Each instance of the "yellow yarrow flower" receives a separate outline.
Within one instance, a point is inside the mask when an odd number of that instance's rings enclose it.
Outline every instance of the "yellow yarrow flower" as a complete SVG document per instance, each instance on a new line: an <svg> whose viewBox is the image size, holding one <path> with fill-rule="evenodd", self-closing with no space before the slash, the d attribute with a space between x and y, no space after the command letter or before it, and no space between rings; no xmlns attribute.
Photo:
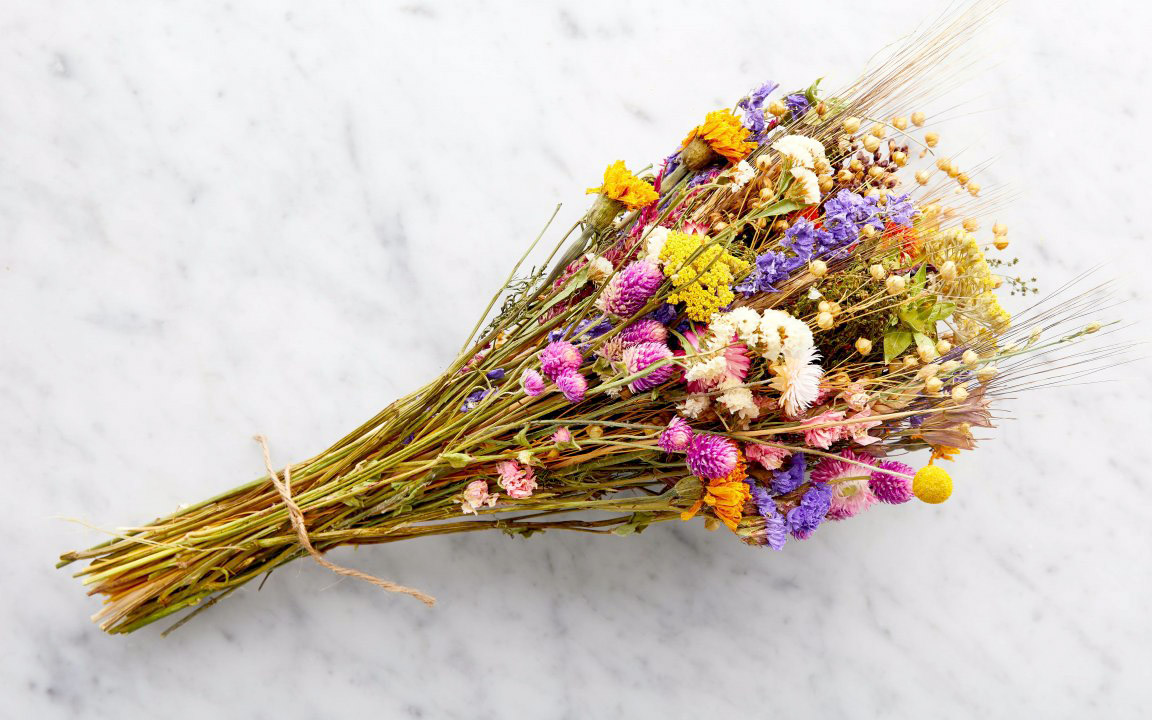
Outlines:
<svg viewBox="0 0 1152 720"><path fill-rule="evenodd" d="M704 247L707 238L699 235L670 231L659 256L666 277L672 280L673 290L668 297L668 303L683 302L686 306L686 314L690 319L702 322L708 321L714 313L734 301L735 296L731 289L734 279L749 269L748 263L730 254L716 243Z"/></svg>
<svg viewBox="0 0 1152 720"><path fill-rule="evenodd" d="M656 201L659 197L652 185L640 179L628 170L623 161L618 161L606 167L602 186L588 189L587 193L598 193L609 199L618 201L633 211L647 206Z"/></svg>
<svg viewBox="0 0 1152 720"><path fill-rule="evenodd" d="M682 143L682 149L695 139L699 138L708 144L713 151L734 163L744 158L757 147L756 143L747 141L750 132L730 110L724 109L708 113L705 122L692 130Z"/></svg>

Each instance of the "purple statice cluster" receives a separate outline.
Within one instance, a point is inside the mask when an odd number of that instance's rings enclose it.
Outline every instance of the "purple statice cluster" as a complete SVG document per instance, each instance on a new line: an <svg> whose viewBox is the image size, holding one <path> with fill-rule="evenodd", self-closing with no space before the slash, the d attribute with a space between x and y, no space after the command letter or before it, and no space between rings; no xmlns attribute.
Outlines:
<svg viewBox="0 0 1152 720"><path fill-rule="evenodd" d="M763 105L768 96L779 87L778 83L770 81L757 87L737 103L737 108L742 111L744 127L748 128L755 140L761 140L766 131L772 128L775 121L769 122L765 116Z"/></svg>
<svg viewBox="0 0 1152 720"><path fill-rule="evenodd" d="M832 236L832 249L840 249L858 241L861 230L868 225L879 231L884 229L884 221L876 198L863 196L843 188L834 196L824 203L824 227Z"/></svg>
<svg viewBox="0 0 1152 720"><path fill-rule="evenodd" d="M644 319L652 319L665 326L669 325L679 316L679 311L674 303L665 303L648 314Z"/></svg>
<svg viewBox="0 0 1152 720"><path fill-rule="evenodd" d="M787 513L786 520L789 531L796 539L807 539L823 521L831 508L832 490L828 485L813 483L802 497L798 505Z"/></svg>
<svg viewBox="0 0 1152 720"><path fill-rule="evenodd" d="M809 101L805 94L797 92L789 95L785 98L784 102L788 109L793 120L797 120L803 117L807 113L811 106Z"/></svg>
<svg viewBox="0 0 1152 720"><path fill-rule="evenodd" d="M459 407L459 412L464 413L468 412L474 409L491 391L490 389L479 388L468 395Z"/></svg>
<svg viewBox="0 0 1152 720"><path fill-rule="evenodd" d="M768 292L774 293L779 291L777 286L788 279L791 274L805 265L808 261L797 256L789 256L782 252L776 251L768 251L757 256L750 272L741 282L734 286L735 290L747 296Z"/></svg>
<svg viewBox="0 0 1152 720"><path fill-rule="evenodd" d="M806 460L803 453L795 453L790 457L789 467L773 471L773 475L770 486L775 494L786 494L792 492L805 482Z"/></svg>
<svg viewBox="0 0 1152 720"><path fill-rule="evenodd" d="M592 319L586 318L562 328L557 328L550 331L548 337L549 341L567 340L576 342L581 345L585 344L611 330L613 326L611 322L605 318Z"/></svg>
<svg viewBox="0 0 1152 720"><path fill-rule="evenodd" d="M759 513L765 522L765 533L764 538L767 545L777 550L781 550L787 540L788 526L785 517L781 515L774 500L768 491L749 476L745 481L749 486L751 497Z"/></svg>

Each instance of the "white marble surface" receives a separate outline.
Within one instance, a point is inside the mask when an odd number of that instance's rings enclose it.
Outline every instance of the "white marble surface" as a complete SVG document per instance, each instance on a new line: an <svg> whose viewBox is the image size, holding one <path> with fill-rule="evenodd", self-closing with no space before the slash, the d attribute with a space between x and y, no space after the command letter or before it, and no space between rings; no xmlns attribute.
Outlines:
<svg viewBox="0 0 1152 720"><path fill-rule="evenodd" d="M475 313L558 201L575 216L606 162L621 157L636 165L662 156L707 110L731 102L761 78L801 86L820 73L845 83L879 47L947 7L942 0L866 10L866 21L847 21L863 3L504 3L59 2L8 0L0 7L0 411L4 520L0 525L0 716L13 718L650 717L1143 717L1152 698L1152 490L1145 460L1152 395L1146 361L1108 374L1113 382L1024 397L996 439L954 466L959 490L947 505L879 508L778 553L752 550L698 525L654 528L637 539L465 537L335 554L339 560L437 594L436 610L335 577L305 561L275 575L262 591L245 590L166 640L153 631L107 638L86 620L97 604L53 564L56 554L100 539L62 516L110 527L144 520L260 474L253 432L268 433L279 461L308 456L446 364ZM1004 215L1021 256L1051 288L1090 264L1118 277L1128 319L1148 318L1148 10L1140 4L1106 0L1084 4L1013 3L980 36L979 66L942 131L961 158L996 160L985 181L1008 181L1020 196Z"/></svg>

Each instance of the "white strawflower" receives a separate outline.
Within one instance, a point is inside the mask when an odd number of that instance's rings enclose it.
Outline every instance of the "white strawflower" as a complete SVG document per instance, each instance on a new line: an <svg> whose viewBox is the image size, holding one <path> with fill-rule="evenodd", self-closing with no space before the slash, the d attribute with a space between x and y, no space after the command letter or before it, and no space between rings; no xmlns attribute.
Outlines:
<svg viewBox="0 0 1152 720"><path fill-rule="evenodd" d="M689 382L700 382L707 386L718 382L727 377L728 369L727 358L721 354L708 360L690 365L685 374L685 380Z"/></svg>
<svg viewBox="0 0 1152 720"><path fill-rule="evenodd" d="M664 227L656 227L647 231L647 236L645 254L645 259L656 264L660 264L660 254L664 247L669 233L669 229Z"/></svg>
<svg viewBox="0 0 1152 720"><path fill-rule="evenodd" d="M819 202L821 197L818 178L813 171L802 167L793 167L790 172L796 181L795 185L790 189L790 193L800 202L807 205L813 205Z"/></svg>
<svg viewBox="0 0 1152 720"><path fill-rule="evenodd" d="M813 169L817 161L826 162L825 147L818 141L804 135L787 135L773 142L771 147L796 165L805 168Z"/></svg>
<svg viewBox="0 0 1152 720"><path fill-rule="evenodd" d="M743 187L755 177L756 173L755 168L745 160L741 160L730 172L733 181L730 185L730 189L734 194L744 188Z"/></svg>
<svg viewBox="0 0 1152 720"><path fill-rule="evenodd" d="M594 255L589 253L584 256L588 261L588 277L594 284L601 284L613 274L614 270L612 263L602 256Z"/></svg>
<svg viewBox="0 0 1152 720"><path fill-rule="evenodd" d="M736 385L722 392L717 399L718 403L725 407L729 413L736 415L748 420L755 419L759 414L759 408L756 404L752 392L746 386Z"/></svg>
<svg viewBox="0 0 1152 720"><path fill-rule="evenodd" d="M695 419L709 408L710 402L708 395L690 395L677 407L679 414L689 419Z"/></svg>
<svg viewBox="0 0 1152 720"><path fill-rule="evenodd" d="M769 385L781 393L780 404L788 415L795 416L810 407L819 395L820 389L819 385L822 374L822 370L818 363L819 355L813 346L798 353L785 353L782 361L772 366L775 376Z"/></svg>

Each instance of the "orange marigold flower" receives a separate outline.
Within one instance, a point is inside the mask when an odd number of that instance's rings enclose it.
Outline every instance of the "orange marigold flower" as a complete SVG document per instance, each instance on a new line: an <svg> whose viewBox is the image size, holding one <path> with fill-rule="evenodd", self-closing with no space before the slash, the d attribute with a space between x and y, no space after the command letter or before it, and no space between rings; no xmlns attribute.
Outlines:
<svg viewBox="0 0 1152 720"><path fill-rule="evenodd" d="M724 109L708 113L705 122L692 130L682 144L682 150L694 139L698 137L704 141L718 154L735 163L741 160L757 147L756 143L746 141L750 132L730 110Z"/></svg>
<svg viewBox="0 0 1152 720"><path fill-rule="evenodd" d="M656 201L659 197L653 186L637 177L628 170L623 161L617 161L606 168L602 186L588 189L588 193L599 193L608 199L619 201L633 211L647 206Z"/></svg>
<svg viewBox="0 0 1152 720"><path fill-rule="evenodd" d="M747 476L745 459L740 455L734 468L728 475L711 481L705 488L704 496L689 509L681 513L681 520L688 520L695 516L705 503L709 505L716 516L731 530L735 532L743 514L743 508L751 496L750 488L744 480Z"/></svg>

